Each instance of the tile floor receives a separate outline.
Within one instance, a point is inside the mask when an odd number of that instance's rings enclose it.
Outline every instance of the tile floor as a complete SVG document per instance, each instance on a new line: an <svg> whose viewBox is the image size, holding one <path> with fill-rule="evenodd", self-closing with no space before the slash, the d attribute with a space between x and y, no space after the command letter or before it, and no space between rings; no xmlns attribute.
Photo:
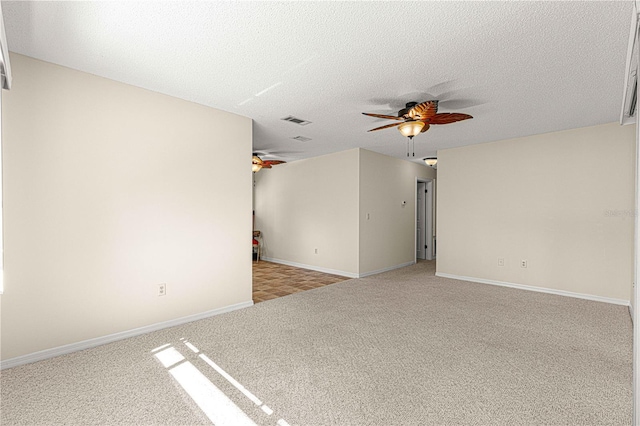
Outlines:
<svg viewBox="0 0 640 426"><path fill-rule="evenodd" d="M253 302L257 303L298 292L320 287L349 279L350 278L279 264L261 260L258 262L253 261Z"/></svg>

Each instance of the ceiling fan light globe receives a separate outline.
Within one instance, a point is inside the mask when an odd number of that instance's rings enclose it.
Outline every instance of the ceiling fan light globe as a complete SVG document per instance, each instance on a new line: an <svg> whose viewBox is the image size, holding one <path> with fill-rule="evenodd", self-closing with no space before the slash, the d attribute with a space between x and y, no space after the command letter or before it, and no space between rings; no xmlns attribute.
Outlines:
<svg viewBox="0 0 640 426"><path fill-rule="evenodd" d="M259 171L260 169L261 171L262 166L259 164L257 164L253 163L252 166L252 172L254 172L254 173Z"/></svg>
<svg viewBox="0 0 640 426"><path fill-rule="evenodd" d="M403 136L412 138L420 133L420 131L425 127L425 122L421 121L408 121L398 125L398 129Z"/></svg>
<svg viewBox="0 0 640 426"><path fill-rule="evenodd" d="M432 167L436 165L437 163L437 158L431 157L429 158L425 158L424 160L427 165Z"/></svg>

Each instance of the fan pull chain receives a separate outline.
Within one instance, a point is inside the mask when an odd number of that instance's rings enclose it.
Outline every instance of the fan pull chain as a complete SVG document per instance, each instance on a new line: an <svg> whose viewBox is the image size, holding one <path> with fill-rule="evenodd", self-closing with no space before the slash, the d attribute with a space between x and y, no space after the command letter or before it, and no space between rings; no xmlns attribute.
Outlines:
<svg viewBox="0 0 640 426"><path fill-rule="evenodd" d="M412 137L409 137L407 141L407 157L410 157L410 151L412 155L411 156L415 157L415 143Z"/></svg>
<svg viewBox="0 0 640 426"><path fill-rule="evenodd" d="M413 137L409 137L407 141L407 157L410 157L410 151L412 155L414 158L415 156L415 143L413 139Z"/></svg>

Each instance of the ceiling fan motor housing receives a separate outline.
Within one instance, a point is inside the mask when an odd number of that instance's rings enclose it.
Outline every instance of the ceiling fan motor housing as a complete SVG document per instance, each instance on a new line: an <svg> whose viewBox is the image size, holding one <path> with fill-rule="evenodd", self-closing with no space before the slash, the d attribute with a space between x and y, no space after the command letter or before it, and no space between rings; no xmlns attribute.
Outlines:
<svg viewBox="0 0 640 426"><path fill-rule="evenodd" d="M408 102L407 104L406 102L405 108L404 108L399 111L398 112L398 117L403 117L408 114L409 110L415 106L416 104L417 106L417 102Z"/></svg>

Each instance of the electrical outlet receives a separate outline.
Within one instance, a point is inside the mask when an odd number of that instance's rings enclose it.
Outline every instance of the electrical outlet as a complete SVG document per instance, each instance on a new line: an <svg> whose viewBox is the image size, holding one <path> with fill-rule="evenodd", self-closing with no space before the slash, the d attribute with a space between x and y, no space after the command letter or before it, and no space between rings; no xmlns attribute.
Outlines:
<svg viewBox="0 0 640 426"><path fill-rule="evenodd" d="M162 296L166 295L166 283L162 283L158 285L158 296Z"/></svg>
<svg viewBox="0 0 640 426"><path fill-rule="evenodd" d="M501 257L498 257L497 262L498 266L500 267L504 267L505 265L505 259Z"/></svg>
<svg viewBox="0 0 640 426"><path fill-rule="evenodd" d="M521 268L527 268L528 263L527 260L521 260Z"/></svg>

